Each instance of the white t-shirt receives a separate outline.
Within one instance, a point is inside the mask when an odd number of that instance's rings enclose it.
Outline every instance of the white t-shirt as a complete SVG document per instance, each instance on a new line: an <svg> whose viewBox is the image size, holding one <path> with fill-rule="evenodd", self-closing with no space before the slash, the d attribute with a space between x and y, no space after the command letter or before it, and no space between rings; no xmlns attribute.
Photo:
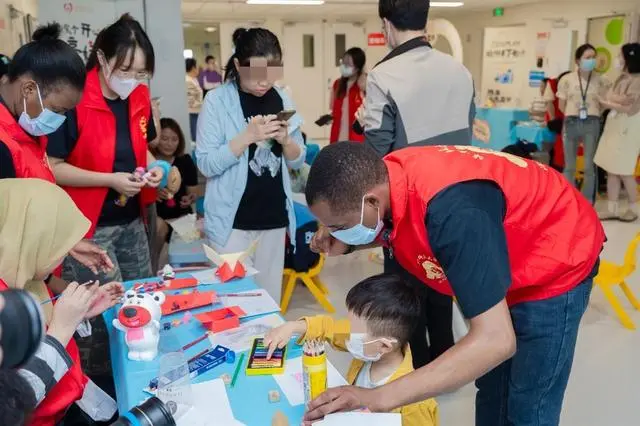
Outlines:
<svg viewBox="0 0 640 426"><path fill-rule="evenodd" d="M370 373L372 362L366 362L360 371L356 379L355 385L359 387L369 389L373 389L381 386L387 383L391 377L391 374L377 382L372 382L371 379Z"/></svg>

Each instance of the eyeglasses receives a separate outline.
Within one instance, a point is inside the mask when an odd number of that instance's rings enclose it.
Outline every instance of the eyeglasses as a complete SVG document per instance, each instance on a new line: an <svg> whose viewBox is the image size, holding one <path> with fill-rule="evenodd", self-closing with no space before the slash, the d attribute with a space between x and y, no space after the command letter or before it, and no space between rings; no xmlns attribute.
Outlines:
<svg viewBox="0 0 640 426"><path fill-rule="evenodd" d="M117 71L113 72L122 78L127 79L135 79L139 81L149 80L151 78L151 74L145 71L138 72L134 71L130 71L116 70Z"/></svg>

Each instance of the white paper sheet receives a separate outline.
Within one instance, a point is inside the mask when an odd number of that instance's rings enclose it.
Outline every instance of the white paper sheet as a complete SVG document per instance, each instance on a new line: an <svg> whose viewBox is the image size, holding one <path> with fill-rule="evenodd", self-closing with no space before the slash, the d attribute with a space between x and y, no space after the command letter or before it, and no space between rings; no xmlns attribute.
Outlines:
<svg viewBox="0 0 640 426"><path fill-rule="evenodd" d="M398 413L372 413L350 412L348 413L337 413L326 416L323 420L313 423L314 426L402 426L401 415Z"/></svg>
<svg viewBox="0 0 640 426"><path fill-rule="evenodd" d="M280 307L268 293L265 289L257 289L243 292L232 293L234 296L227 296L223 293L219 293L218 296L221 302L226 306L238 306L246 313L245 317L248 317L276 312L280 312ZM245 294L248 296L241 296ZM254 295L259 294L259 296Z"/></svg>
<svg viewBox="0 0 640 426"><path fill-rule="evenodd" d="M217 284L221 283L220 279L216 274L217 268L210 268L212 269L207 269L191 272L190 271L190 275L198 280L199 284ZM245 277L249 277L257 274L259 272L254 268L249 265L246 269Z"/></svg>
<svg viewBox="0 0 640 426"><path fill-rule="evenodd" d="M291 406L295 406L304 404L304 398L302 372L302 358L298 357L293 359L287 359L285 363L285 372L281 375L274 375L273 377L287 398ZM327 361L327 380L329 388L347 385L346 381L330 362Z"/></svg>
<svg viewBox="0 0 640 426"><path fill-rule="evenodd" d="M250 349L256 337L262 337L273 328L283 324L284 320L276 313L242 323L238 328L228 330L218 333L210 334L209 339L213 347L220 345L238 352L246 351Z"/></svg>
<svg viewBox="0 0 640 426"><path fill-rule="evenodd" d="M167 222L180 237L180 238L186 242L190 242L199 240L201 238L201 234L196 224L197 219L196 214L189 214L173 220L168 220Z"/></svg>
<svg viewBox="0 0 640 426"><path fill-rule="evenodd" d="M238 425L231 408L224 383L220 378L215 380L194 384L191 388L193 408L177 420L177 426L219 426Z"/></svg>

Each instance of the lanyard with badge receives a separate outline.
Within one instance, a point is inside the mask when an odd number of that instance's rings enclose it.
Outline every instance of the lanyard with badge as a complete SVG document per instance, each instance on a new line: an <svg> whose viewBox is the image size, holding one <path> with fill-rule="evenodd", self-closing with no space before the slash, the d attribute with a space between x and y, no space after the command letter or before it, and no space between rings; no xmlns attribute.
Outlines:
<svg viewBox="0 0 640 426"><path fill-rule="evenodd" d="M586 120L588 117L588 110L587 97L591 79L592 75L591 71L587 80L586 89L583 89L582 78L579 74L578 77L580 87L581 97L581 102L579 110L579 118L582 120Z"/></svg>

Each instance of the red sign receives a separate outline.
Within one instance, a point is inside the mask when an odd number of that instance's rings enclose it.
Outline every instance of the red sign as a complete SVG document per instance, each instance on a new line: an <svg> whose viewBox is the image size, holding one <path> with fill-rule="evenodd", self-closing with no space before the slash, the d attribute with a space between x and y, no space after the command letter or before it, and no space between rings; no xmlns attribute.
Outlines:
<svg viewBox="0 0 640 426"><path fill-rule="evenodd" d="M380 33L369 33L368 36L368 46L385 46L386 42L385 37L383 33L379 32Z"/></svg>

